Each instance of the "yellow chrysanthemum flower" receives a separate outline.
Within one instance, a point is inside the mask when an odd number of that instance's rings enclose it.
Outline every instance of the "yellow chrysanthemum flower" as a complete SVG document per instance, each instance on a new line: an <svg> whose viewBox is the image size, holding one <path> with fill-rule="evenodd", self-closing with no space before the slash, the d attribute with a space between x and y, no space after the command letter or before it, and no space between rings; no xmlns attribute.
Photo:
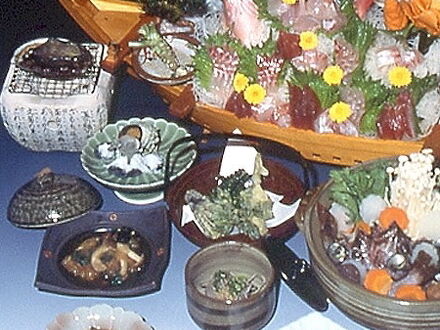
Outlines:
<svg viewBox="0 0 440 330"><path fill-rule="evenodd" d="M395 87L402 87L406 86L410 84L412 80L412 75L411 71L407 68L402 66L395 66L388 71L388 78L391 85Z"/></svg>
<svg viewBox="0 0 440 330"><path fill-rule="evenodd" d="M317 34L311 31L305 31L300 34L300 38L299 45L303 50L310 50L316 48L318 44L318 39Z"/></svg>
<svg viewBox="0 0 440 330"><path fill-rule="evenodd" d="M251 84L245 89L244 94L244 99L250 104L256 105L262 102L264 99L266 95L266 91L261 85L257 84Z"/></svg>
<svg viewBox="0 0 440 330"><path fill-rule="evenodd" d="M348 119L352 113L352 111L350 105L344 102L336 102L330 107L329 112L329 118L333 121L337 123L341 123Z"/></svg>
<svg viewBox="0 0 440 330"><path fill-rule="evenodd" d="M241 73L237 73L234 78L233 83L234 90L237 92L241 92L244 91L249 84L249 80L245 75Z"/></svg>
<svg viewBox="0 0 440 330"><path fill-rule="evenodd" d="M338 85L341 83L344 76L344 72L340 66L336 65L332 66L330 66L325 69L323 73L323 78L325 82L329 85Z"/></svg>
<svg viewBox="0 0 440 330"><path fill-rule="evenodd" d="M286 4L291 5L295 4L297 1L298 0L282 0L282 2Z"/></svg>

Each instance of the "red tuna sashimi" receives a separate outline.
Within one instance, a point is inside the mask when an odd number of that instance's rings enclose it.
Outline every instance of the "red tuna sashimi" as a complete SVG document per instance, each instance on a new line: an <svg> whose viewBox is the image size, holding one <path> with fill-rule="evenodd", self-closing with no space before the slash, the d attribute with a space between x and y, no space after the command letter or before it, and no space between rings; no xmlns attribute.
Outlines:
<svg viewBox="0 0 440 330"><path fill-rule="evenodd" d="M246 102L243 96L243 93L238 93L234 91L229 98L226 104L225 108L230 111L234 113L238 118L248 117L252 117L253 113L251 106L248 102Z"/></svg>
<svg viewBox="0 0 440 330"><path fill-rule="evenodd" d="M281 31L278 38L277 43L277 54L284 59L289 60L295 57L300 56L302 51L299 45L299 34L290 33L283 31Z"/></svg>
<svg viewBox="0 0 440 330"><path fill-rule="evenodd" d="M378 132L378 136L383 139L391 139L398 140L414 138L416 136L415 125L414 110L411 99L411 95L409 91L403 91L397 96L395 105L385 104L377 122Z"/></svg>
<svg viewBox="0 0 440 330"><path fill-rule="evenodd" d="M304 129L313 129L313 125L314 121L320 112L321 110L320 103L314 92L310 87L306 86L302 88L294 85L290 85L289 88L290 101L291 121L291 125L294 127Z"/></svg>

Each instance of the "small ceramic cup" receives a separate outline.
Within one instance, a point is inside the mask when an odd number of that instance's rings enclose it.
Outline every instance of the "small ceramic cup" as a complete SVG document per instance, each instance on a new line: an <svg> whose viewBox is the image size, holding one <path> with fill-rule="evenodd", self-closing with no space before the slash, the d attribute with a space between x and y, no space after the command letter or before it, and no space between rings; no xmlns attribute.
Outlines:
<svg viewBox="0 0 440 330"><path fill-rule="evenodd" d="M275 312L277 297L277 292L275 282L275 272L269 260L262 251L245 243L232 241L220 242L201 249L190 258L185 269L186 296L188 312L193 319L201 328L208 329L260 329L269 322ZM212 280L213 274L219 270L249 276L256 276L263 280L258 291L245 298L238 300L229 301L208 295L203 288Z"/></svg>

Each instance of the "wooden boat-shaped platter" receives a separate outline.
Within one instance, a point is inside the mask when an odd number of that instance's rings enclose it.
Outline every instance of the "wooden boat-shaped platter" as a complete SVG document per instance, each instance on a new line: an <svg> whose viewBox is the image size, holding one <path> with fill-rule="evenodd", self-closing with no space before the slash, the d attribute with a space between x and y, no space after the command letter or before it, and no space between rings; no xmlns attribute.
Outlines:
<svg viewBox="0 0 440 330"><path fill-rule="evenodd" d="M236 117L232 112L201 103L196 103L189 84L176 85L154 84L154 88L164 101L169 104L171 114L183 118L187 118L214 132L231 132L238 127L245 134L268 138L298 150L305 158L314 161L338 165L352 165L373 159L417 152L424 148L432 148L435 154L440 155L440 126L436 125L428 136L414 141L387 140L362 137L347 136L338 134L323 134L291 127L282 128L274 124L258 122L253 119ZM71 16L94 41L113 46L118 49L118 55L104 63L110 70L120 64L118 60L128 64L128 70L131 75L140 78L133 69L131 58L132 54L128 46L128 42L135 39L140 26L157 19L145 14L140 4L117 0L58 0Z"/></svg>

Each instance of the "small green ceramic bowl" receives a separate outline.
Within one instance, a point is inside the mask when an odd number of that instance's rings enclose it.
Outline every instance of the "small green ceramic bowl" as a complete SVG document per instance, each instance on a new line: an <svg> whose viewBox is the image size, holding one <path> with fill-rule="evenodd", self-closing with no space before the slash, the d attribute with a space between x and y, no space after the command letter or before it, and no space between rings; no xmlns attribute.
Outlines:
<svg viewBox="0 0 440 330"><path fill-rule="evenodd" d="M172 144L177 140L183 137L191 135L185 129L172 122L169 122L163 119L155 119L147 117L142 119L136 118L131 118L127 120L121 120L115 123L107 125L103 129L87 140L87 142L81 153L81 159L82 165L89 175L102 184L116 191L136 193L150 191L160 188L164 183L164 171L147 171L135 176L122 176L109 171L108 162L99 157L97 150L98 146L106 142L111 143L117 140L119 132L125 127L129 125L138 125L147 127L154 126L159 130L160 138L160 143L157 152L164 160ZM191 166L195 159L196 155L196 149L190 147L191 142L181 144L173 150L170 161L173 165L170 180L173 180L182 174Z"/></svg>

